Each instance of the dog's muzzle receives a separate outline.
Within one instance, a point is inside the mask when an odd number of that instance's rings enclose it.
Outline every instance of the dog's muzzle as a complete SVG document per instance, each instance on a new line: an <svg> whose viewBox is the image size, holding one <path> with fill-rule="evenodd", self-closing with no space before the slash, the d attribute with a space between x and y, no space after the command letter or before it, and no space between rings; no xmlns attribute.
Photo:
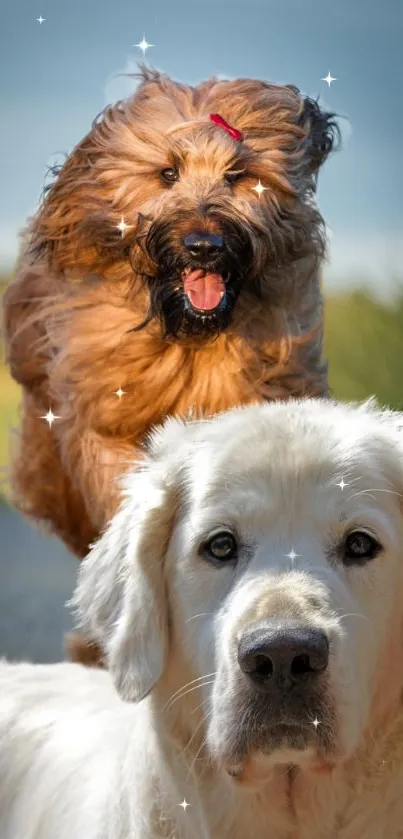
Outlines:
<svg viewBox="0 0 403 839"><path fill-rule="evenodd" d="M164 336L172 338L189 337L211 338L216 336L229 327L235 306L246 276L250 273L253 257L253 248L247 232L239 225L211 216L210 222L215 224L216 232L201 229L183 210L165 220L159 220L151 224L142 247L145 254L153 265L152 272L145 274L150 292L150 314L161 318L164 326Z"/></svg>
<svg viewBox="0 0 403 839"><path fill-rule="evenodd" d="M247 709L244 738L255 746L268 753L282 748L302 750L311 745L319 745L328 732L327 717L327 673L329 662L329 643L326 633L317 627L296 621L274 621L263 622L245 629L239 640L237 652L238 676L237 680L243 708Z"/></svg>
<svg viewBox="0 0 403 839"><path fill-rule="evenodd" d="M188 304L197 312L211 312L218 309L226 297L226 289L223 276L213 266L225 251L225 243L222 235L203 232L192 232L185 236L184 245L192 261L197 267L188 267L182 273L183 289Z"/></svg>

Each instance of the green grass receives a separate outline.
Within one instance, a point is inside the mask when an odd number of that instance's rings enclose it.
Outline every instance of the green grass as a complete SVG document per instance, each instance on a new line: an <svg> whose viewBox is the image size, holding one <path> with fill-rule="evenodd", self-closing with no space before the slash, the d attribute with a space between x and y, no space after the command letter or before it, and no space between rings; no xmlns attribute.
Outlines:
<svg viewBox="0 0 403 839"><path fill-rule="evenodd" d="M381 404L396 408L403 408L403 392L401 367L403 358L403 283L391 305L382 304L363 290L327 298L325 310L325 353L329 362L330 386L335 397L342 400L360 400L375 394ZM20 389L12 380L4 364L0 363L0 477L8 467L11 427L18 425L18 407L20 399ZM7 483L1 480L0 491L7 493Z"/></svg>
<svg viewBox="0 0 403 839"><path fill-rule="evenodd" d="M18 425L18 418L20 398L20 388L12 379L4 362L3 348L0 344L0 502L2 496L8 494L8 484L7 473L9 460L12 429ZM0 277L0 304L2 294L7 282L7 277Z"/></svg>
<svg viewBox="0 0 403 839"><path fill-rule="evenodd" d="M399 290L392 304L384 305L363 291L359 291L330 298L326 301L325 316L325 353L329 362L330 385L335 397L341 400L359 400L375 395L381 404L397 409L403 407L402 378L401 370L403 354L403 290Z"/></svg>
<svg viewBox="0 0 403 839"><path fill-rule="evenodd" d="M9 456L11 429L17 425L18 421L18 407L20 399L20 387L14 383L4 365L0 365L0 466L1 470L0 477L0 495L3 488L3 476L9 460Z"/></svg>

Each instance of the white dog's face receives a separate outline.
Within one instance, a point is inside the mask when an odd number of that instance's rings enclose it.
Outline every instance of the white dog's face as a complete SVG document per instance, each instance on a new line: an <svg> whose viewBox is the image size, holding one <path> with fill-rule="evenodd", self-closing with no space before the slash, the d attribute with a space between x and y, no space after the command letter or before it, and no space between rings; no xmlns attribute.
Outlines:
<svg viewBox="0 0 403 839"><path fill-rule="evenodd" d="M315 401L254 407L222 415L213 421L185 426L171 420L151 443L151 458L145 472L126 482L128 500L84 565L76 599L86 629L105 644L120 688L127 697L143 696L163 674L167 655L169 610L170 643L189 665L181 682L205 676L206 734L210 753L236 777L256 757L269 768L278 763L323 766L345 758L356 748L381 688L383 697L403 680L395 670L402 637L403 568L400 555L403 524L399 494L403 488L403 452L397 415ZM108 584L105 563L116 568L118 548L123 553L129 579ZM117 631L108 631L107 623L113 621ZM382 687L386 675L390 687Z"/></svg>

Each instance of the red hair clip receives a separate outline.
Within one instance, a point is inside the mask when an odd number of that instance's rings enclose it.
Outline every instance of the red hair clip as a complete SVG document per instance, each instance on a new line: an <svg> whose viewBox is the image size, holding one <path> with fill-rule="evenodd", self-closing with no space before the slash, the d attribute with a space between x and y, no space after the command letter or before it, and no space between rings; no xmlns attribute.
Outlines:
<svg viewBox="0 0 403 839"><path fill-rule="evenodd" d="M244 139L242 132L235 128L230 125L226 121L223 117L218 114L210 114L209 117L212 122L221 127L234 139L239 142Z"/></svg>

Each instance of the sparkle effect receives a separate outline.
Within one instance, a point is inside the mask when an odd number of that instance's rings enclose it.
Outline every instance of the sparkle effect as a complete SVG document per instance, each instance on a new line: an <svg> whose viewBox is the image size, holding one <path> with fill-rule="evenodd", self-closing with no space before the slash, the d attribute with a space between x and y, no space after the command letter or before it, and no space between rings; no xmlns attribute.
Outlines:
<svg viewBox="0 0 403 839"><path fill-rule="evenodd" d="M132 225L125 224L124 217L122 216L120 221L118 225L116 226L117 228L120 232L122 236L123 239L123 235L124 237L126 231L132 228Z"/></svg>
<svg viewBox="0 0 403 839"><path fill-rule="evenodd" d="M135 45L134 45L142 50L144 56L147 49L154 46L154 45L147 42L144 33L143 36L142 41Z"/></svg>
<svg viewBox="0 0 403 839"><path fill-rule="evenodd" d="M331 76L330 71L329 69L327 76L322 78L321 80L327 82L328 86L330 87L332 82L337 80L337 78Z"/></svg>
<svg viewBox="0 0 403 839"><path fill-rule="evenodd" d="M316 731L318 727L321 723L316 717L312 722L312 725L315 727Z"/></svg>
<svg viewBox="0 0 403 839"><path fill-rule="evenodd" d="M344 482L344 481L343 477L340 482L336 485L339 486L342 491L344 490L344 487L346 487L350 484Z"/></svg>
<svg viewBox="0 0 403 839"><path fill-rule="evenodd" d="M53 421L57 419L61 419L61 417L53 414L52 410L50 407L46 415L41 416L40 418L45 420L48 424L50 429L52 427Z"/></svg>
<svg viewBox="0 0 403 839"><path fill-rule="evenodd" d="M295 552L293 547L290 552L287 555L286 553L286 557L290 559L292 563L293 564L296 558L300 556L300 555Z"/></svg>
<svg viewBox="0 0 403 839"><path fill-rule="evenodd" d="M191 806L186 802L185 798L180 804L179 807L180 805L183 809L185 813L187 808L187 807Z"/></svg>
<svg viewBox="0 0 403 839"><path fill-rule="evenodd" d="M37 21L40 25L44 22L46 22L46 19L42 18L42 16L39 16L39 18L35 20L37 20Z"/></svg>
<svg viewBox="0 0 403 839"><path fill-rule="evenodd" d="M123 398L122 397L126 392L124 391L119 387L117 391L113 393L118 396L119 399Z"/></svg>
<svg viewBox="0 0 403 839"><path fill-rule="evenodd" d="M267 188L262 185L260 179L259 180L257 184L253 189L258 195L259 199L260 198L262 194Z"/></svg>

